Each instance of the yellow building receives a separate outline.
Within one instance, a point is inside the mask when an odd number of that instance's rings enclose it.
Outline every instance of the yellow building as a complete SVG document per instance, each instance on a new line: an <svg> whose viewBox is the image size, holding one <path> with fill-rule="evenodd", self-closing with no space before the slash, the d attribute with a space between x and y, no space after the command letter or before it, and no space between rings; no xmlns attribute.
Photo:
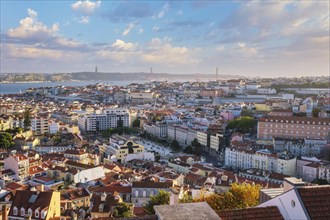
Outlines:
<svg viewBox="0 0 330 220"><path fill-rule="evenodd" d="M256 103L255 106L256 109L254 110L259 111L270 111L271 109L271 107L269 105L260 103Z"/></svg>
<svg viewBox="0 0 330 220"><path fill-rule="evenodd" d="M53 217L61 217L60 210L60 192L53 192L49 191L45 192L29 191L23 191L16 191L16 193L8 215L8 220L25 219L43 219L48 220Z"/></svg>
<svg viewBox="0 0 330 220"><path fill-rule="evenodd" d="M78 170L74 168L70 168L59 166L53 166L53 167L48 169L47 171L47 175L48 177L53 179L56 180L72 181L74 180L74 176L78 173Z"/></svg>
<svg viewBox="0 0 330 220"><path fill-rule="evenodd" d="M119 136L114 137L116 138L111 138L110 140L110 144L107 148L107 153L115 156L115 157L118 162L122 162L125 157L129 154L141 153L144 152L144 146L141 145L134 142L130 140L128 140Z"/></svg>

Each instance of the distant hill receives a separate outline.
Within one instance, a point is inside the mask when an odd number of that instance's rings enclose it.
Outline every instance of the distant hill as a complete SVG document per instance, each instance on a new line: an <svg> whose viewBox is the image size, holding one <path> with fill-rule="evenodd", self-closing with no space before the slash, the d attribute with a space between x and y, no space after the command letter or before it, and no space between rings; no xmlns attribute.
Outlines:
<svg viewBox="0 0 330 220"><path fill-rule="evenodd" d="M172 81L197 81L214 80L216 79L215 74L179 74L157 73L148 73L142 72L128 73L110 72L112 73L100 72L97 73L93 72L74 72L72 73L58 73L54 74L38 73L9 74L0 76L0 80L3 82L7 82L9 83L14 82L49 81L99 81L156 81L163 81L167 80ZM219 75L220 80L224 79L237 78L246 78L238 75Z"/></svg>
<svg viewBox="0 0 330 220"><path fill-rule="evenodd" d="M76 72L71 74L72 80L104 80L109 81L142 80L162 80L160 81L167 80L194 80L192 81L201 80L215 80L215 74L179 74L157 73L146 73L142 72L130 73L113 73L97 72L99 73L91 72ZM219 79L242 78L246 78L238 75L219 75Z"/></svg>

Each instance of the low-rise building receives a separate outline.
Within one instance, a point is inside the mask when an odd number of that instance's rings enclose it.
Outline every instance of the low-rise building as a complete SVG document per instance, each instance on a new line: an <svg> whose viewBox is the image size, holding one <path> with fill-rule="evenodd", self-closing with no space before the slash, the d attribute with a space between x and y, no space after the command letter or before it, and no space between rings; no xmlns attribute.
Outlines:
<svg viewBox="0 0 330 220"><path fill-rule="evenodd" d="M132 203L137 207L142 207L149 202L151 196L156 195L158 195L160 190L165 190L163 191L171 192L169 188L173 186L172 182L133 182L132 187Z"/></svg>

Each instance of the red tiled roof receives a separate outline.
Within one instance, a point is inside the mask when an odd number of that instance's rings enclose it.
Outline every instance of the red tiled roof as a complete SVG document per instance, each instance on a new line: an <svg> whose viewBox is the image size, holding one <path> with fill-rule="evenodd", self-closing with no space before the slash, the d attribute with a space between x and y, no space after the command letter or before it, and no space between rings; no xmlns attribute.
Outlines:
<svg viewBox="0 0 330 220"><path fill-rule="evenodd" d="M299 188L297 189L305 207L306 208L311 219L330 219L330 185L327 185L323 186L317 186L305 187Z"/></svg>
<svg viewBox="0 0 330 220"><path fill-rule="evenodd" d="M48 210L48 209L50 205L51 199L53 195L53 192L41 192L38 194L34 191L17 191L15 196L10 210L8 216L14 216L13 213L13 207L17 207L18 209L19 217L21 217L20 214L20 210L23 206L26 211L27 212L29 208L31 208L33 213L32 218L35 219L41 219L41 214L39 218L35 218L35 210L38 209L40 211L44 209ZM33 202L29 201L34 194L36 198L35 198Z"/></svg>
<svg viewBox="0 0 330 220"><path fill-rule="evenodd" d="M44 171L44 169L40 168L42 167L36 166L31 166L33 167L29 167L29 174L32 175L39 173L45 172Z"/></svg>
<svg viewBox="0 0 330 220"><path fill-rule="evenodd" d="M280 220L284 219L279 210L276 206L268 206L270 207L265 207L251 208L236 210L225 211L217 212L217 213L222 220L259 220L257 219L264 220Z"/></svg>
<svg viewBox="0 0 330 220"><path fill-rule="evenodd" d="M322 126L325 121L328 124L326 125L330 125L330 119L326 118L318 118L312 117L314 118L302 117L295 117L277 116L268 116L259 119L259 122L271 122L271 120L275 123L277 119L277 123L287 123L286 121L288 121L288 123L292 123L291 121L293 121L293 123L298 123L299 124L303 123L307 124L307 122L310 122L311 125L314 121L315 124L322 123ZM282 120L283 122L280 121Z"/></svg>
<svg viewBox="0 0 330 220"><path fill-rule="evenodd" d="M7 189L12 190L22 189L26 187L27 187L27 186L14 182L10 182L12 183L8 183L6 186Z"/></svg>
<svg viewBox="0 0 330 220"><path fill-rule="evenodd" d="M94 192L99 193L104 192L108 194L109 193L113 194L114 192L123 193L131 193L131 186L124 186L112 185L108 185L103 187L102 187L94 191Z"/></svg>

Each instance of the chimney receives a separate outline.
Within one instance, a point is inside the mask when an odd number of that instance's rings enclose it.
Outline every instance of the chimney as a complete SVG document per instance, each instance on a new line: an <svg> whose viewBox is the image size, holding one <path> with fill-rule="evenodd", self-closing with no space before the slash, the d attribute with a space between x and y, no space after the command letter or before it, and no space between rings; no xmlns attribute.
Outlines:
<svg viewBox="0 0 330 220"><path fill-rule="evenodd" d="M298 179L294 177L287 177L289 178L284 178L284 192L286 192L294 188L301 187L299 186L304 186L307 184L300 179Z"/></svg>
<svg viewBox="0 0 330 220"><path fill-rule="evenodd" d="M7 209L6 204L3 204L2 207L2 218L3 220L7 220Z"/></svg>
<svg viewBox="0 0 330 220"><path fill-rule="evenodd" d="M44 185L42 184L36 186L37 191L44 192Z"/></svg>

